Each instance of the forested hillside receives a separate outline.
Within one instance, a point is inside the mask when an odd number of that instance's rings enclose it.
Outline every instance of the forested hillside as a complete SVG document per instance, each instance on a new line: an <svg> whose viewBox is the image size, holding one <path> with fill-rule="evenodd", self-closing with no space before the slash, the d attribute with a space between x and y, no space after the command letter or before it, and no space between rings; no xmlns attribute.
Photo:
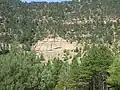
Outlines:
<svg viewBox="0 0 120 90"><path fill-rule="evenodd" d="M67 2L59 2L61 3L53 2L49 3L45 2L40 2L24 3L19 0L0 0L0 90L120 90L120 72L119 68L120 62L120 12L120 0L78 0L80 1L75 0ZM44 56L37 56L35 52L31 51L31 47L39 40L42 40L49 35L51 35L54 37L59 36L67 40L70 40L71 42L76 41L79 43L84 43L84 47L77 48L74 51L78 54L73 57L71 65L68 61L69 59L68 54L61 60L57 58L48 61L48 63L44 63Z"/></svg>

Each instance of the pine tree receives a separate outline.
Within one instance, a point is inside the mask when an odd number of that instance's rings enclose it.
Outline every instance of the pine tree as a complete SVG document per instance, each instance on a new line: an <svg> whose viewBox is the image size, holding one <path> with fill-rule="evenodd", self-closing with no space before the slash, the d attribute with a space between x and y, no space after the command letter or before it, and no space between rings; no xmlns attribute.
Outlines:
<svg viewBox="0 0 120 90"><path fill-rule="evenodd" d="M107 75L107 72L106 71L112 63L113 61L113 55L112 53L106 46L102 45L95 46L93 45L90 50L88 50L87 56L85 56L82 62L83 62L84 66L85 67L89 69L91 73L91 78L90 83L92 87L92 90L97 90L95 89L100 90L104 90L105 86L105 83L104 83L106 79Z"/></svg>
<svg viewBox="0 0 120 90"><path fill-rule="evenodd" d="M114 60L112 65L110 66L108 70L109 76L107 79L107 82L110 84L108 85L112 85L111 86L116 88L116 90L119 90L120 88L120 68L119 70L120 66L120 57L118 54L115 58L115 60Z"/></svg>

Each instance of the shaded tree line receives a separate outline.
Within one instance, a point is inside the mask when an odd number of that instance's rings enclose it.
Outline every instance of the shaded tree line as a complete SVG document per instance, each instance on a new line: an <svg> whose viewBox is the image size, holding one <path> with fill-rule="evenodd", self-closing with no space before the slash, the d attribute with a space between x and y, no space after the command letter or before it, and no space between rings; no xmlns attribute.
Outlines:
<svg viewBox="0 0 120 90"><path fill-rule="evenodd" d="M119 90L120 86L119 79L119 72L120 74L119 67L119 53L118 55L114 55L108 47L104 45L97 45L99 46L94 45L90 48L88 50L86 54L81 58L80 57L79 59L80 55L75 56L73 59L71 64L68 63L70 59L64 59L63 57L63 60L57 59L49 60L48 64L44 62L44 57L42 56L38 57L34 52L28 51L24 51L23 49L19 48L18 48L13 45L11 50L10 53L4 55L0 55L0 73L1 71L0 78L0 86L1 90L110 90L109 87L113 90Z"/></svg>

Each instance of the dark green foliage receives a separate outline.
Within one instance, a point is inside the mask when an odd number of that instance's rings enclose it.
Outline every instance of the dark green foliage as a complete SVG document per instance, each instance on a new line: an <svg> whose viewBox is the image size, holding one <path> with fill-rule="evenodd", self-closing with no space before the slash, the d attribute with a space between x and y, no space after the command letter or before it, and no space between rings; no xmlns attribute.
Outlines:
<svg viewBox="0 0 120 90"><path fill-rule="evenodd" d="M81 87L86 87L84 86L89 85L90 75L91 74L90 70L81 63L80 64L81 61L78 62L77 60L73 60L73 61L70 68L69 78L69 82L67 82L71 84L71 86L70 87L74 90L78 90L83 88Z"/></svg>
<svg viewBox="0 0 120 90"><path fill-rule="evenodd" d="M87 55L86 55L82 61L83 64L86 69L87 67L88 71L89 69L91 73L90 76L91 78L90 83L92 86L92 90L97 90L95 89L100 90L104 90L106 84L103 82L106 80L107 76L107 70L112 63L113 61L113 54L106 46L102 45L95 46L93 45L88 51Z"/></svg>
<svg viewBox="0 0 120 90"><path fill-rule="evenodd" d="M58 34L60 36L64 38L70 39L71 41L78 40L78 41L82 39L82 40L90 43L89 40L91 40L93 44L94 43L108 43L112 44L114 39L119 40L119 30L116 28L119 28L119 23L112 23L109 20L106 25L105 23L104 25L104 21L106 18L110 18L114 17L118 18L119 16L119 11L118 9L120 5L119 1L103 0L84 0L86 1L82 0L78 3L76 2L72 2L52 3L23 3L18 0L1 0L0 3L0 17L2 17L2 21L5 27L5 32L9 32L12 37L12 41L18 41L21 43L23 43L31 46L33 42L34 44L38 39L42 39L45 37L49 34L54 34L54 35ZM74 23L72 24L62 24L69 21ZM93 23L92 21L88 21L88 23L85 23L85 19L89 20L93 20ZM83 23L81 24L77 23L77 21L81 21ZM72 19L76 19L78 18L80 19L75 21ZM115 37L113 36L114 32L116 32L116 33ZM115 28L111 28L114 24ZM90 36L87 36L89 32ZM85 37L83 36L86 35Z"/></svg>
<svg viewBox="0 0 120 90"><path fill-rule="evenodd" d="M8 54L0 56L0 69L1 67L0 73L1 71L0 78L0 89L3 90L27 90L25 89L32 90L50 90L55 87L55 86L57 83L58 76L60 72L59 71L61 67L62 63L63 62L59 60L55 60L51 61L46 65L42 62L40 61L43 61L42 58L37 58L37 57L34 53L22 51L21 49L17 49L20 51L18 52L16 48L16 51L12 52L13 50Z"/></svg>
<svg viewBox="0 0 120 90"><path fill-rule="evenodd" d="M113 63L109 68L108 71L110 76L108 77L107 82L112 86L114 86L119 87L120 85L120 68L119 70L120 66L120 59L119 61L120 57L119 55L117 56L116 57Z"/></svg>
<svg viewBox="0 0 120 90"><path fill-rule="evenodd" d="M69 67L69 65L65 67L64 66L64 70L68 70L66 71L62 71L63 73L65 72L65 74L63 74L67 77L64 79L62 78L65 78L60 75L61 76L59 82L58 87L59 85L59 89L58 90L60 89L60 86L64 86L62 88L64 87L71 90L83 90L81 89L86 90L87 89L94 90L102 90L106 88L106 84L105 81L107 77L107 70L112 63L113 61L113 54L106 46L102 45L94 46L94 45L89 49L88 50L88 51L84 57L82 58L76 58L81 56L77 55L77 57L73 59L73 61L71 65Z"/></svg>
<svg viewBox="0 0 120 90"><path fill-rule="evenodd" d="M37 59L35 55L30 52L24 52L19 50L19 52L10 52L9 54L3 55L0 56L0 63L1 61L0 68L1 68L0 73L1 71L0 80L0 86L1 90L24 90L26 88L33 88L31 87L35 88L38 83L38 78L39 76L37 75L41 74L42 70L44 65L40 63L40 59Z"/></svg>
<svg viewBox="0 0 120 90"><path fill-rule="evenodd" d="M108 70L108 66L110 66L113 61L113 54L111 52L106 46L102 45L94 46L94 45L90 48L92 49L89 49L87 54L83 60L82 62L87 66L89 67L89 70L90 68L93 73L96 72L104 72L107 68Z"/></svg>
<svg viewBox="0 0 120 90"><path fill-rule="evenodd" d="M65 62L61 65L63 66L61 67L59 76L57 84L55 88L55 90L61 90L66 88L66 89L70 87L72 85L68 82L70 81L69 74L70 70L70 66L67 61L63 61Z"/></svg>

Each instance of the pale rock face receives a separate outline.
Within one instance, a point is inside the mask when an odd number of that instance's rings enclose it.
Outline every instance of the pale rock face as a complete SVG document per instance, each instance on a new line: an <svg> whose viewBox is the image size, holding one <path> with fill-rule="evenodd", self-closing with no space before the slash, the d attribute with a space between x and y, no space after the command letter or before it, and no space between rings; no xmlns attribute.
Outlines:
<svg viewBox="0 0 120 90"><path fill-rule="evenodd" d="M64 53L63 54L64 50L72 50L76 48L76 42L70 44L70 42L60 37L55 37L57 38L45 38L44 40L40 41L39 41L34 45L32 46L32 50L33 50L37 53L45 55L44 56L44 57L49 58L61 57L65 54Z"/></svg>

